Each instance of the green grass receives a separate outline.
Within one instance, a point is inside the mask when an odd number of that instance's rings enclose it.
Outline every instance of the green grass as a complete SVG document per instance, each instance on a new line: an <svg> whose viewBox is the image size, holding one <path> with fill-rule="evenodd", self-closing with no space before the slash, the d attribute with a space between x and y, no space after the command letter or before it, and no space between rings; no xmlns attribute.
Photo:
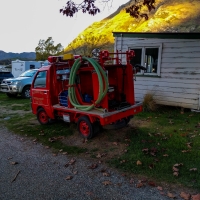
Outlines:
<svg viewBox="0 0 200 200"><path fill-rule="evenodd" d="M11 119L6 121L6 125L9 129L18 134L26 136L32 137L32 139L52 148L57 152L62 149L63 152L66 152L70 154L75 154L82 153L86 151L86 149L81 148L74 146L69 146L62 144L62 140L73 134L74 130L75 129L68 124L61 121L57 122L56 123L56 124L45 125L35 124L35 119L36 117L31 113L29 114L25 114L25 115L21 117L17 116L13 116ZM34 120L34 123L31 122Z"/></svg>
<svg viewBox="0 0 200 200"><path fill-rule="evenodd" d="M130 143L127 147L127 152L108 161L113 166L123 171L139 175L144 175L159 181L166 181L170 183L177 183L189 187L200 189L200 113L191 112L190 110L185 110L184 114L181 114L181 109L174 107L159 107L156 112L143 112L138 114L132 119L134 123L134 127L126 128L126 140L120 139L120 143ZM30 137L33 141L37 141L51 148L56 152L62 151L71 154L80 154L89 150L76 146L67 145L62 142L63 138L67 140L68 137L74 134L75 130L74 124L69 124L62 122L41 126L36 120L36 116L31 114L30 100L18 98L9 98L4 94L0 93L0 109L8 107L14 113L0 112L0 123L4 125L10 130L20 135ZM107 134L108 141L113 141L113 137L114 131L107 130L102 134ZM179 171L178 176L174 176L172 168L176 164L182 164L178 167ZM98 148L91 149L91 157L95 159ZM109 146L105 152L109 152L114 151L116 147ZM20 115L19 116L20 111L28 109L30 112ZM93 144L91 139L87 144L88 146ZM5 120L3 119L9 115L10 120ZM141 161L142 165L137 165L137 161ZM194 168L198 169L195 171L189 171Z"/></svg>
<svg viewBox="0 0 200 200"><path fill-rule="evenodd" d="M4 93L1 93L0 91L0 100L1 106L8 106L6 105L12 106L12 104L16 104L15 103L19 105L23 105L25 106L29 105L30 107L30 100L21 98L21 96L17 95L19 96L11 98L7 97L8 96Z"/></svg>
<svg viewBox="0 0 200 200"><path fill-rule="evenodd" d="M133 120L139 120L143 122L143 125L137 127L133 130L127 132L127 137L130 138L130 144L127 153L120 157L110 161L110 164L125 171L130 172L135 174L146 175L161 181L167 181L173 183L180 183L186 186L192 187L200 189L200 113L196 113L187 111L183 114L180 113L180 108L172 108L166 107L167 109L160 108L158 112L144 112L137 115ZM179 175L174 177L172 168L176 164L184 164L178 167L179 171ZM197 168L197 171L189 171L193 168ZM136 164L138 160L143 164L139 165Z"/></svg>
<svg viewBox="0 0 200 200"><path fill-rule="evenodd" d="M73 146L68 146L63 144L62 139L67 137L73 134L74 130L74 126L68 124L61 121L54 124L46 125L41 125L35 120L36 116L31 113L30 100L28 99L23 99L19 97L13 98L8 97L4 94L0 93L0 106L5 109L9 106L8 110L15 111L30 111L30 112L21 115L17 112L3 113L0 114L0 119L1 123L5 125L8 129L14 132L23 136L31 137L35 141L39 142L54 149L55 153L62 149L62 151L71 154L75 154L82 153L86 151L86 149ZM11 117L8 121L3 119L7 117Z"/></svg>

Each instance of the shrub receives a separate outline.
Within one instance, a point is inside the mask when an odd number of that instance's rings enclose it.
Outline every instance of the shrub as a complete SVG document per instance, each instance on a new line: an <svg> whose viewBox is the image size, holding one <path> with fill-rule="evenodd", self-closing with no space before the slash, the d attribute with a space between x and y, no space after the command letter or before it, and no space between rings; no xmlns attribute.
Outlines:
<svg viewBox="0 0 200 200"><path fill-rule="evenodd" d="M146 93L143 100L143 110L146 111L156 111L157 107L156 101L154 100L153 95L152 93Z"/></svg>

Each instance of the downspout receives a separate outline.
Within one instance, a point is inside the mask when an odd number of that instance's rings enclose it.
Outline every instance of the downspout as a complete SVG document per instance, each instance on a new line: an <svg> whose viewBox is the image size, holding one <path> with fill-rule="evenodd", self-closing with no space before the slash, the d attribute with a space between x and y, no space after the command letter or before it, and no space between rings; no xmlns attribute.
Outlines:
<svg viewBox="0 0 200 200"><path fill-rule="evenodd" d="M118 37L115 37L115 54L117 51L118 39Z"/></svg>
<svg viewBox="0 0 200 200"><path fill-rule="evenodd" d="M198 98L198 105L197 109L191 109L192 112L200 112L200 93L199 91Z"/></svg>
<svg viewBox="0 0 200 200"><path fill-rule="evenodd" d="M122 51L123 39L123 34L121 32L121 53ZM122 60L122 53L121 55L121 62Z"/></svg>

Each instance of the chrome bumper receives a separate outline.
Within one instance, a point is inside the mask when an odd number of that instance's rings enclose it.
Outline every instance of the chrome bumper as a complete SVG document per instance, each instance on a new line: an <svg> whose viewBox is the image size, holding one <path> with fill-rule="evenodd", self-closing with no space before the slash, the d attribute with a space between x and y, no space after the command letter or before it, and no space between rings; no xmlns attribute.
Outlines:
<svg viewBox="0 0 200 200"><path fill-rule="evenodd" d="M11 85L1 84L0 87L0 92L9 93L18 93L19 91L19 90L16 85Z"/></svg>

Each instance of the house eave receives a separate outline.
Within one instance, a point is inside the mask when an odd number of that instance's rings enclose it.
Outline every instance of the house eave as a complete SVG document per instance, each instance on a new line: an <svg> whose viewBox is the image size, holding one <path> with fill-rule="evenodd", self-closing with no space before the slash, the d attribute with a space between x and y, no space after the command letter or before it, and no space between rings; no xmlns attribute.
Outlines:
<svg viewBox="0 0 200 200"><path fill-rule="evenodd" d="M120 37L137 38L151 38L168 39L200 39L200 32L193 32L187 33L183 32L179 33L161 32L162 33L155 32L157 33L149 32L113 32L113 36L116 37Z"/></svg>

